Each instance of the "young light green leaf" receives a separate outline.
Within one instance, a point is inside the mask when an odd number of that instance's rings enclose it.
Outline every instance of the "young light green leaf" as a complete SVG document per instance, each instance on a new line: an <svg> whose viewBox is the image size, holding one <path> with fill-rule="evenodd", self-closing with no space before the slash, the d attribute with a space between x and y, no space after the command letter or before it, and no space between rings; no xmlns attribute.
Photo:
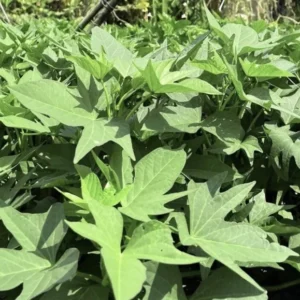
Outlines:
<svg viewBox="0 0 300 300"><path fill-rule="evenodd" d="M117 176L119 184L119 189L123 189L124 188L128 185L133 183L133 169L130 157L127 155L125 151L121 148L117 146L115 146L112 154L110 158L110 167L113 171L116 176Z"/></svg>
<svg viewBox="0 0 300 300"><path fill-rule="evenodd" d="M77 78L77 90L79 99L81 97L89 111L93 111L94 108L100 111L105 111L107 107L108 102L110 102L110 97L107 98L103 89L102 83L97 80L92 76L90 72L89 72L77 65L75 65L75 70ZM109 94L111 89L111 84L113 81L112 79L105 82L107 91L108 90Z"/></svg>
<svg viewBox="0 0 300 300"><path fill-rule="evenodd" d="M117 175L115 171L116 170L113 170L112 164L109 166L104 163L96 154L93 150L92 153L92 154L96 164L105 177L108 183L109 182L116 190L120 190L121 189L120 184L118 181ZM125 154L125 151L124 153L130 162L131 164L131 161L128 155ZM120 149L123 151L121 148Z"/></svg>
<svg viewBox="0 0 300 300"><path fill-rule="evenodd" d="M96 174L91 171L91 169L85 166L78 165L77 164L76 169L80 176L81 182L81 191L83 200L85 200L87 204L89 201L94 200L101 201L101 197L103 193L102 187L99 179Z"/></svg>

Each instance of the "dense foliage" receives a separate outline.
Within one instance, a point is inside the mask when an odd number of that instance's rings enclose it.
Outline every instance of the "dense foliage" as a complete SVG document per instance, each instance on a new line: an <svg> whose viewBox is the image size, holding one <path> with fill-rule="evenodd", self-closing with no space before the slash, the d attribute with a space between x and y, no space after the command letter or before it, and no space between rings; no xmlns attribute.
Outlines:
<svg viewBox="0 0 300 300"><path fill-rule="evenodd" d="M0 103L0 298L14 300L82 299L86 300L175 299L268 299L273 291L299 283L300 228L299 224L300 150L299 130L300 118L299 59L300 31L260 21L247 25L228 23L221 26L210 12L206 10L210 31L179 21L170 20L156 26L121 28L94 28L91 35L76 33L68 22L33 21L19 26L0 25L1 94Z"/></svg>

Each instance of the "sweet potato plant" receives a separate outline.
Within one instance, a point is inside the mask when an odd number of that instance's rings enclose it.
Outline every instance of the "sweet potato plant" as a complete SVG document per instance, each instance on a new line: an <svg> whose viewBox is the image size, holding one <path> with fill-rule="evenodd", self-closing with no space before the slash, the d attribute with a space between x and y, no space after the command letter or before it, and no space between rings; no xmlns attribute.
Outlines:
<svg viewBox="0 0 300 300"><path fill-rule="evenodd" d="M300 31L282 26L269 26L261 20L252 24L227 23L221 26L210 12L206 10L210 30L198 29L202 32L195 40L190 40L189 29L182 29L186 37L171 47L172 35L162 43L150 43L152 36L146 27L136 36L124 35L125 30L116 38L103 28L94 28L91 35L73 32L71 27L63 22L34 21L18 26L0 25L0 57L1 67L0 126L0 298L10 300L66 300L122 300L139 299L148 300L273 299L274 291L299 284L300 258L299 194L300 180L300 88L299 75Z"/></svg>

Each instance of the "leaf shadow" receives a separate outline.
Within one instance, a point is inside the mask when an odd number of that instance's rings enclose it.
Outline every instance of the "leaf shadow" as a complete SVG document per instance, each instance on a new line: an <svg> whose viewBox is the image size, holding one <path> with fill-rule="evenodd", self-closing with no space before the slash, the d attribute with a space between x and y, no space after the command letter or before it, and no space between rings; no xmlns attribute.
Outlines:
<svg viewBox="0 0 300 300"><path fill-rule="evenodd" d="M144 122L143 123L148 127L146 128L153 131L162 132L185 132L185 130L181 130L173 126L167 121L166 116L172 116L172 117L177 115L178 114L167 107L162 108L164 109L158 110L154 110L148 113L148 117L147 115ZM191 123L187 124L188 129L196 126L199 126L200 123ZM164 115L161 114L163 113Z"/></svg>
<svg viewBox="0 0 300 300"><path fill-rule="evenodd" d="M61 242L65 235L67 231L67 226L64 222L64 212L62 204L58 203L52 205L49 210L46 218L43 223L39 240L36 248L41 250L39 251L46 257L53 263L54 263L56 259L56 255ZM49 239L52 239L53 244L49 247L45 247L45 243L49 243ZM56 231L61 233L59 237L55 237L54 234Z"/></svg>
<svg viewBox="0 0 300 300"><path fill-rule="evenodd" d="M130 129L128 124L121 119L120 119L114 118L116 119L109 120L105 125L105 127L111 127L111 129L116 130L114 137L115 139L119 139L124 137L130 134Z"/></svg>
<svg viewBox="0 0 300 300"><path fill-rule="evenodd" d="M97 81L94 77L90 75L88 82L88 87L78 76L77 81L77 88L79 95L75 95L73 94L71 95L77 100L79 105L76 107L81 108L82 108L90 113L91 113L96 110L98 113L97 109L97 105L99 100L102 96L104 92L104 90L99 88L99 85L97 85Z"/></svg>

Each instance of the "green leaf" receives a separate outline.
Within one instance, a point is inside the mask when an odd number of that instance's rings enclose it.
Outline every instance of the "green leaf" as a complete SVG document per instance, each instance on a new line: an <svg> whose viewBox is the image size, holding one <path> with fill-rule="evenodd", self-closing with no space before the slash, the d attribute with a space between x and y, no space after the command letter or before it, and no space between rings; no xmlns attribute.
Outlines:
<svg viewBox="0 0 300 300"><path fill-rule="evenodd" d="M16 79L10 72L3 68L0 68L0 77L2 77L6 80L9 85L12 84L14 84L16 81Z"/></svg>
<svg viewBox="0 0 300 300"><path fill-rule="evenodd" d="M297 256L297 254L289 249L276 243L270 243L267 239L267 234L262 230L246 223L237 223L224 221L227 214L244 201L254 185L253 183L238 185L222 193L218 192L220 188L225 176L221 174L209 180L205 183L198 184L191 182L188 187L192 189L198 186L198 190L189 195L190 223L190 231L188 235L185 228L182 235L179 231L181 242L185 245L193 245L198 246L209 255L222 263L258 288L260 288L258 284L238 266L238 263L249 262L283 262L290 256Z"/></svg>
<svg viewBox="0 0 300 300"><path fill-rule="evenodd" d="M171 231L167 226L162 223L158 221L151 221L137 227L134 232L124 252L127 256L132 257L139 259L145 259L167 264L180 264L178 265L190 264L199 262L201 258L189 255L176 249L173 244L173 240L171 235Z"/></svg>
<svg viewBox="0 0 300 300"><path fill-rule="evenodd" d="M85 126L83 130L82 135L77 145L74 159L74 163L78 163L84 156L97 146L101 146L109 141L113 141L121 146L134 161L135 158L132 147L129 128L128 124L124 120L114 119L110 120L105 118L101 118L90 122Z"/></svg>
<svg viewBox="0 0 300 300"><path fill-rule="evenodd" d="M271 48L275 46L275 44L270 44L266 41L262 42L259 41L258 35L256 31L250 27L240 24L228 23L222 27L222 32L230 39L233 37L232 53L237 56L250 52L257 50Z"/></svg>
<svg viewBox="0 0 300 300"><path fill-rule="evenodd" d="M208 180L218 174L226 172L227 175L224 182L232 181L235 177L236 179L242 176L237 173L232 168L225 164L216 157L212 155L201 155L193 154L187 161L183 171L187 175L196 178Z"/></svg>
<svg viewBox="0 0 300 300"><path fill-rule="evenodd" d="M71 279L75 276L77 269L77 264L79 256L79 251L76 249L68 249L62 256L56 264L50 268L35 274L31 274L31 275L28 279L24 281L22 293L20 295L17 299L20 300L26 300L31 299L52 288L56 285L62 283Z"/></svg>
<svg viewBox="0 0 300 300"><path fill-rule="evenodd" d="M244 139L240 145L240 148L244 150L246 153L251 163L253 161L254 157L254 153L255 151L263 153L263 151L259 144L259 143L256 137L252 136L247 136L246 139Z"/></svg>
<svg viewBox="0 0 300 300"><path fill-rule="evenodd" d="M271 63L262 64L258 64L254 62L252 62L246 59L244 61L240 58L241 67L242 65L243 70L247 76L251 77L262 78L290 77L294 77L294 75L290 72L286 70L278 68L277 66Z"/></svg>
<svg viewBox="0 0 300 300"><path fill-rule="evenodd" d="M0 215L5 226L13 235L23 249L30 252L34 252L53 263L55 261L58 248L66 233L67 229L64 223L64 213L62 205L56 202L46 213L40 214L31 214L21 213L9 206L0 209Z"/></svg>
<svg viewBox="0 0 300 300"><path fill-rule="evenodd" d="M210 276L202 282L191 298L191 300L208 300L206 299L217 300L223 299L230 300L234 300L238 299L247 300L267 300L268 298L267 293L259 290L245 280L238 276L233 272L229 269L223 267L213 272Z"/></svg>
<svg viewBox="0 0 300 300"><path fill-rule="evenodd" d="M18 161L19 155L11 155L9 156L4 156L0 157L0 175L2 175L9 171L13 166Z"/></svg>
<svg viewBox="0 0 300 300"><path fill-rule="evenodd" d="M300 119L300 90L299 88L296 92L291 95L284 97L281 98L282 101L279 104L279 106L285 109L290 112L292 112L298 116L299 117L296 117L287 112L281 112L281 116L283 120L286 125L293 123L298 123Z"/></svg>
<svg viewBox="0 0 300 300"><path fill-rule="evenodd" d="M2 122L5 126L15 128L27 129L28 130L37 132L42 133L50 132L49 128L46 127L41 124L21 117L15 116L7 116L3 117L0 117L0 122Z"/></svg>
<svg viewBox="0 0 300 300"><path fill-rule="evenodd" d="M112 68L112 66L107 60L103 59L96 60L91 58L87 56L71 56L67 58L67 59L77 65L89 72L96 78L102 80Z"/></svg>
<svg viewBox="0 0 300 300"><path fill-rule="evenodd" d="M200 127L201 118L202 112L202 106L196 104L188 106L167 106L160 109L153 109L146 118L143 125L142 129L144 130L153 131L161 133L166 132L181 132L196 133Z"/></svg>
<svg viewBox="0 0 300 300"><path fill-rule="evenodd" d="M98 27L94 27L92 30L91 45L93 51L98 54L104 49L107 57L112 63L113 61L114 66L123 77L132 76L136 72L136 68L134 66L133 62L134 58L133 54L106 31Z"/></svg>
<svg viewBox="0 0 300 300"><path fill-rule="evenodd" d="M272 101L269 95L266 95L269 97L263 97L260 95L246 94L244 91L243 83L242 82L238 75L238 73L237 66L230 65L225 59L225 63L227 67L229 77L233 84L240 99L244 101L248 101L251 102L268 109L272 106ZM259 89L259 91L263 90L264 92L264 89ZM262 96L266 96L265 94Z"/></svg>
<svg viewBox="0 0 300 300"><path fill-rule="evenodd" d="M44 79L39 81L30 82L10 87L12 93L23 105L29 109L39 113L45 114L56 119L62 123L69 126L83 126L87 125L92 121L96 119L97 115L96 111L89 111L84 108L80 104L70 93L65 85L59 82Z"/></svg>
<svg viewBox="0 0 300 300"><path fill-rule="evenodd" d="M276 126L272 125L267 125L266 127L269 131L269 136L272 141L272 146L270 155L273 159L277 167L282 170L282 175L284 179L288 179L289 175L290 165L290 161L293 156L297 165L300 169L300 155L299 146L300 142L298 139L294 142L290 136L289 126L282 127L280 128Z"/></svg>
<svg viewBox="0 0 300 300"><path fill-rule="evenodd" d="M149 215L157 215L164 214L170 211L170 210L164 207L165 202L160 198L171 189L184 166L186 159L186 153L182 150L170 150L162 148L158 148L141 159L136 165L134 169L135 171L135 177L132 189L129 192L126 198L121 201L122 206L120 209L121 212L137 220L145 221L149 221Z"/></svg>
<svg viewBox="0 0 300 300"><path fill-rule="evenodd" d="M119 183L120 185L120 189L124 188L128 185L133 183L133 169L130 158L123 149L117 146L114 149L112 154L110 158L110 167L114 172L118 178Z"/></svg>
<svg viewBox="0 0 300 300"><path fill-rule="evenodd" d="M228 42L228 40L229 40L227 36L223 31L221 27L218 22L213 15L209 10L207 7L205 1L204 3L204 7L207 19L210 27L223 41L224 42Z"/></svg>
<svg viewBox="0 0 300 300"><path fill-rule="evenodd" d="M245 151L251 163L253 160L255 151L262 152L261 148L256 137L252 136L248 136L245 138L245 134L243 129L241 125L241 121L236 114L236 112L231 110L232 111L219 111L211 115L207 118L201 123L201 127L206 131L216 136L220 140L214 144L210 151L216 153L225 153L229 155L232 154L241 149Z"/></svg>
<svg viewBox="0 0 300 300"><path fill-rule="evenodd" d="M1 255L0 262L2 266L6 266L0 274L5 277L5 280L1 280L0 286L0 290L4 290L11 289L23 283L23 289L20 295L17 299L27 300L31 299L52 288L57 284L62 283L73 278L76 272L79 255L78 249L68 249L56 263L56 255L61 242L65 235L66 231L66 227L64 223L64 213L62 204L56 203L45 213L39 214L24 214L20 213L10 206L5 206L0 209L0 216L5 226L13 235L23 250L0 249Z"/></svg>
<svg viewBox="0 0 300 300"><path fill-rule="evenodd" d="M98 284L93 284L83 279L78 278L74 278L71 282L67 282L59 285L53 289L44 294L41 298L41 300L54 300L52 299L61 300L66 300L64 299L73 300L83 300L84 298L88 299L99 300L108 300L108 295L109 289L103 287Z"/></svg>
<svg viewBox="0 0 300 300"><path fill-rule="evenodd" d="M254 203L249 215L249 219L251 224L260 225L271 215L274 214L279 211L283 208L282 206L267 202L265 193L262 191L257 195L252 198L252 200Z"/></svg>
<svg viewBox="0 0 300 300"><path fill-rule="evenodd" d="M222 94L207 82L197 78L192 78L184 79L191 75L195 70L186 70L170 72L173 61L174 60L154 61L149 60L149 61L145 69L140 71L148 86L150 90L154 93L186 93L195 92L216 95Z"/></svg>
<svg viewBox="0 0 300 300"><path fill-rule="evenodd" d="M77 78L77 91L75 91L79 93L78 98L85 103L85 105L89 111L93 111L94 107L100 111L105 111L107 106L107 101L106 96L103 89L103 85L92 76L89 72L77 65L75 65L75 70ZM112 79L105 82L107 90L110 92Z"/></svg>
<svg viewBox="0 0 300 300"><path fill-rule="evenodd" d="M227 74L227 68L222 59L215 49L211 49L213 50L209 53L209 55L208 59L204 60L196 60L191 63L191 65L208 72L216 75L223 74Z"/></svg>
<svg viewBox="0 0 300 300"><path fill-rule="evenodd" d="M138 260L132 257L129 257L123 253L119 252L114 252L107 248L103 248L101 252L107 272L109 276L113 288L114 294L116 300L129 300L133 298L142 288L143 284L146 279L146 269L144 265Z"/></svg>
<svg viewBox="0 0 300 300"><path fill-rule="evenodd" d="M144 287L146 291L146 295L144 296L143 300L152 300L156 299L167 300L185 300L187 299L183 290L182 286L181 275L179 271L178 267L169 265L161 264L149 261L144 264L147 269L147 278Z"/></svg>
<svg viewBox="0 0 300 300"><path fill-rule="evenodd" d="M210 32L205 32L207 33L202 34L196 38L193 42L183 49L174 62L173 65L172 69L174 68L178 70L180 70L183 66L189 59L193 59L193 58L197 53L199 50L201 46L203 41L208 37L209 33Z"/></svg>
<svg viewBox="0 0 300 300"><path fill-rule="evenodd" d="M71 222L67 221L68 226L74 231L80 235L91 240L95 242L102 247L109 249L113 251L120 248L121 241L123 229L123 220L121 215L116 208L111 207L103 205L98 201L90 199L88 203L91 212L95 220L95 224L88 223L84 222ZM111 228L108 232L107 228Z"/></svg>
<svg viewBox="0 0 300 300"><path fill-rule="evenodd" d="M76 98L72 96L66 86L58 82L47 80L43 80L36 82L29 82L24 84L11 87L11 91L23 105L32 110L39 113L45 114L56 119L62 123L69 126L84 126L82 136L78 143L75 154L74 162L76 163L95 147L103 144L109 141L117 141L118 144L125 147L132 159L134 159L128 125L123 121L116 119L109 120L105 118L97 119L98 114L94 109L90 111L89 106L83 107L80 105L85 106L83 103L79 103Z"/></svg>
<svg viewBox="0 0 300 300"><path fill-rule="evenodd" d="M19 251L17 250L6 249L0 248L0 261L1 265L0 276L0 290L3 291L12 289L18 286L23 283L26 279L35 274L38 273L44 269L51 267L51 263L47 260L34 253L27 252L24 250Z"/></svg>
<svg viewBox="0 0 300 300"><path fill-rule="evenodd" d="M244 136L244 132L241 126L240 121L235 111L231 110L229 111L219 111L211 115L207 118L201 122L201 126L205 131L210 133L216 136L217 138L228 146L237 142Z"/></svg>
<svg viewBox="0 0 300 300"><path fill-rule="evenodd" d="M81 182L81 189L82 197L87 203L92 199L96 199L94 200L100 201L103 192L101 184L99 179L96 174L91 171L89 167L77 165L76 169L80 176Z"/></svg>

